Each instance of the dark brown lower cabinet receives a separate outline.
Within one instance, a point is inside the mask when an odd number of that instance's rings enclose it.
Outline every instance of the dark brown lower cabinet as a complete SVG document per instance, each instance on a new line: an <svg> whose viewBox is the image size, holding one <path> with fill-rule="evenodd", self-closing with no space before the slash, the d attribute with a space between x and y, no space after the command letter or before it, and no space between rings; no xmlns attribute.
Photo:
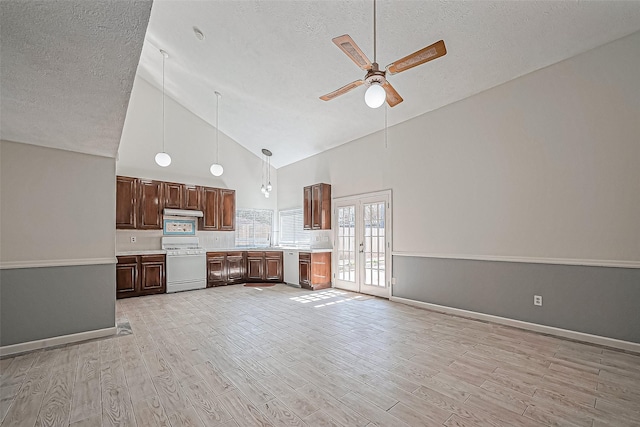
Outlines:
<svg viewBox="0 0 640 427"><path fill-rule="evenodd" d="M264 278L264 252L247 252L247 276L246 274L247 281L262 281Z"/></svg>
<svg viewBox="0 0 640 427"><path fill-rule="evenodd" d="M299 252L299 284L304 288L314 290L325 289L331 287L331 252L313 253Z"/></svg>
<svg viewBox="0 0 640 427"><path fill-rule="evenodd" d="M245 259L244 252L228 252L226 255L226 267L227 275L226 280L227 284L234 284L243 283L245 280Z"/></svg>
<svg viewBox="0 0 640 427"><path fill-rule="evenodd" d="M226 253L212 252L208 252L206 257L207 263L207 287L212 287L226 285Z"/></svg>
<svg viewBox="0 0 640 427"><path fill-rule="evenodd" d="M147 295L166 292L166 262L165 255L138 255L134 256L121 256L117 257L118 261L116 268L116 299L128 297Z"/></svg>
<svg viewBox="0 0 640 427"><path fill-rule="evenodd" d="M299 283L303 288L310 289L310 281L311 259L311 253L299 253Z"/></svg>
<svg viewBox="0 0 640 427"><path fill-rule="evenodd" d="M116 297L121 298L129 296L137 296L138 288L137 290L138 276L138 261L137 256L124 256L120 257L117 257L116 274Z"/></svg>
<svg viewBox="0 0 640 427"><path fill-rule="evenodd" d="M239 251L235 252L207 252L207 287L219 286L242 283L253 282L274 282L278 283L283 282L283 252L279 251L248 251L246 252Z"/></svg>
<svg viewBox="0 0 640 427"><path fill-rule="evenodd" d="M283 282L283 252L277 252L269 251L265 252L264 269L264 280L268 282Z"/></svg>

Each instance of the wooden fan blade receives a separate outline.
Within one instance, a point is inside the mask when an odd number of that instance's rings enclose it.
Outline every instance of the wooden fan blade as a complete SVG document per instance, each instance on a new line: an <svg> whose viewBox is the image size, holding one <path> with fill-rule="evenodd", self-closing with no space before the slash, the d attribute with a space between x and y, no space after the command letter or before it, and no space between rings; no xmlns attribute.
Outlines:
<svg viewBox="0 0 640 427"><path fill-rule="evenodd" d="M328 101L333 99L350 91L363 84L365 82L362 80L358 80L344 86L337 90L327 94L320 97L321 100Z"/></svg>
<svg viewBox="0 0 640 427"><path fill-rule="evenodd" d="M395 74L409 69L440 57L447 53L444 42L441 40L431 45L426 47L390 64L387 68L390 74Z"/></svg>
<svg viewBox="0 0 640 427"><path fill-rule="evenodd" d="M371 62L353 40L350 36L346 34L335 38L331 40L363 70L370 70L372 66Z"/></svg>
<svg viewBox="0 0 640 427"><path fill-rule="evenodd" d="M388 81L385 80L382 85L386 93L386 100L389 106L392 107L404 101L403 99Z"/></svg>

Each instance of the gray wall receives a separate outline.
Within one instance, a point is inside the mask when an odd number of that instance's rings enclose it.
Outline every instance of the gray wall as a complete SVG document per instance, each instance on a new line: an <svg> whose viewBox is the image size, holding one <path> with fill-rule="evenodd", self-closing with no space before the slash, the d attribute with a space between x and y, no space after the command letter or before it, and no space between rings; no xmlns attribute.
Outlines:
<svg viewBox="0 0 640 427"><path fill-rule="evenodd" d="M0 345L3 346L64 335L107 328L115 326L115 264L97 265L11 269L0 270Z"/></svg>
<svg viewBox="0 0 640 427"><path fill-rule="evenodd" d="M640 269L486 261L400 256L393 256L393 270L396 283L393 288L394 296L565 329L633 342L640 343ZM543 295L543 307L537 307L533 305L533 295Z"/></svg>

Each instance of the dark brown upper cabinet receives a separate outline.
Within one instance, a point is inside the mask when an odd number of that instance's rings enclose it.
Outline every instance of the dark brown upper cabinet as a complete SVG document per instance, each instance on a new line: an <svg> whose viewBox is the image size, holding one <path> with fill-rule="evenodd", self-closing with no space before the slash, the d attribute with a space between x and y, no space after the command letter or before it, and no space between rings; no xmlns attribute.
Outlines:
<svg viewBox="0 0 640 427"><path fill-rule="evenodd" d="M200 220L200 230L218 231L220 228L219 218L220 206L220 189L207 187L203 187L202 192L202 198L201 202L202 206L203 216Z"/></svg>
<svg viewBox="0 0 640 427"><path fill-rule="evenodd" d="M163 183L159 181L155 181L138 179L139 195L139 208L138 229L162 229L163 194Z"/></svg>
<svg viewBox="0 0 640 427"><path fill-rule="evenodd" d="M321 183L310 186L304 188L304 201L303 205L304 227L305 230L327 230L331 229L331 186L328 184Z"/></svg>
<svg viewBox="0 0 640 427"><path fill-rule="evenodd" d="M312 227L312 186L308 186L303 188L303 226L304 230L310 230Z"/></svg>
<svg viewBox="0 0 640 427"><path fill-rule="evenodd" d="M183 196L182 200L183 202L182 209L201 210L201 187L197 186L189 185L185 184L183 187Z"/></svg>
<svg viewBox="0 0 640 427"><path fill-rule="evenodd" d="M210 231L235 231L235 190L206 187L136 178L117 176L116 185L116 229L162 229L163 223L163 212L165 208L177 209L202 210L204 215L199 222L199 229Z"/></svg>
<svg viewBox="0 0 640 427"><path fill-rule="evenodd" d="M116 229L135 229L137 226L138 208L137 197L137 179L123 176L117 176L116 183Z"/></svg>
<svg viewBox="0 0 640 427"><path fill-rule="evenodd" d="M184 205L183 198L183 189L184 185L177 183L163 182L164 204L164 208L179 209L183 209Z"/></svg>
<svg viewBox="0 0 640 427"><path fill-rule="evenodd" d="M231 231L235 230L235 190L224 189L220 189L220 202L219 207L220 207L218 219L219 223L219 229L222 231Z"/></svg>

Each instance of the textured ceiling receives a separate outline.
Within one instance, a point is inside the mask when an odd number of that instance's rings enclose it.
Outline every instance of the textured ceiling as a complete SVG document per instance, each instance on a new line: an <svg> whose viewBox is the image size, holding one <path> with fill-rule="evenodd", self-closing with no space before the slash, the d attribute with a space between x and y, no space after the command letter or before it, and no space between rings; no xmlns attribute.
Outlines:
<svg viewBox="0 0 640 427"><path fill-rule="evenodd" d="M0 4L0 138L7 140L113 157L117 153L129 99L151 10L152 1L70 0L3 0Z"/></svg>
<svg viewBox="0 0 640 427"><path fill-rule="evenodd" d="M211 124L215 123L215 90L223 94L220 113L220 130L259 156L262 147L273 150L273 166L280 167L376 131L384 127L384 109L370 110L363 102L364 86L327 103L317 97L363 77L363 73L330 40L348 32L372 60L372 0L344 1L154 1L150 19L151 0L71 0L1 0L0 5L0 138L107 156L116 156L136 65L138 75L160 88L162 61L157 46L172 54L166 65L167 94ZM382 66L442 38L447 43L447 56L389 78L405 101L387 112L390 126L456 101L577 54L640 30L640 1L378 1L378 61ZM193 35L192 26L200 27L206 37L202 42ZM140 57L140 46L148 20L149 24Z"/></svg>
<svg viewBox="0 0 640 427"><path fill-rule="evenodd" d="M384 107L374 111L364 105L364 86L329 102L320 101L318 97L364 76L363 72L330 41L334 37L348 33L368 56L373 59L372 1L173 1L155 0L138 71L138 75L160 88L162 60L157 48L167 49L171 56L166 63L166 94L208 122L214 124L216 90L223 94L219 120L220 130L259 156L261 147L273 151L273 166L280 167L379 130L384 127ZM380 0L378 4L378 62L383 66L443 38L448 48L447 56L388 78L405 101L387 112L389 124L396 124L640 30L640 1L390 1ZM206 35L203 41L196 39L192 29L196 25Z"/></svg>

